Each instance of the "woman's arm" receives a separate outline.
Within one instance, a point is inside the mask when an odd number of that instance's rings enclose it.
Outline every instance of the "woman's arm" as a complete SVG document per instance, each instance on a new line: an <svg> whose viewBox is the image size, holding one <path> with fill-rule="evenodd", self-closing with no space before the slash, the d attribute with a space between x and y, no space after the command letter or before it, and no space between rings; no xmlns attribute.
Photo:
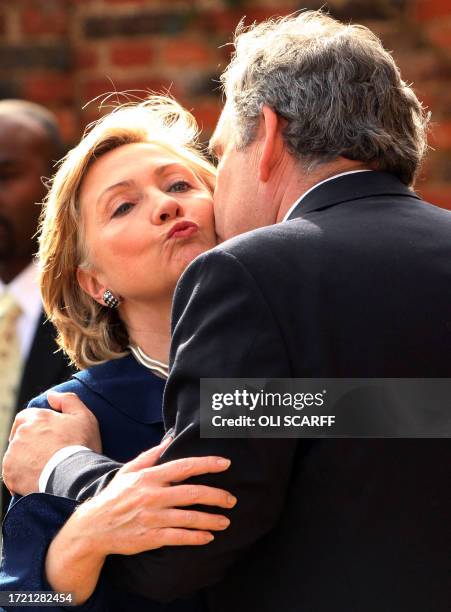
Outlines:
<svg viewBox="0 0 451 612"><path fill-rule="evenodd" d="M78 529L85 529L90 521L83 523L83 519L89 519L89 502L85 503L86 508L79 508L63 527L52 542L48 550L45 563L45 569L46 579L52 589L57 592L67 592L73 594L73 603L82 604L89 598L96 588L105 559L105 555L100 553L96 547L87 546ZM89 538L89 530L84 533Z"/></svg>
<svg viewBox="0 0 451 612"><path fill-rule="evenodd" d="M37 591L49 591L50 587L46 581L44 571L46 551L52 539L58 532L78 505L76 501L42 493L36 493L16 500L7 513L2 526L3 536L3 549L0 574L0 591L30 592ZM17 609L13 606L3 605L5 610Z"/></svg>
<svg viewBox="0 0 451 612"><path fill-rule="evenodd" d="M209 487L194 485L172 485L194 476L225 471L231 463L219 457L197 457L178 460L152 468L170 442L166 440L161 445L143 453L135 460L124 465L108 486L98 495L79 506L52 542L48 550L45 567L47 581L55 592L72 592L76 604L83 604L95 590L106 556L110 554L130 555L164 546L203 545L215 539L210 531L227 529L230 521L227 517L216 514L182 509L180 507L200 504L231 508L237 500L225 491Z"/></svg>

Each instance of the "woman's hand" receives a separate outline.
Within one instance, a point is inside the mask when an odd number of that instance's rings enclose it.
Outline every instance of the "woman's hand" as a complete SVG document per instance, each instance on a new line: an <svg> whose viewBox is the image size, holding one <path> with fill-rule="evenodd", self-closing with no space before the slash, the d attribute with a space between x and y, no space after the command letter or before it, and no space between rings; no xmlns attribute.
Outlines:
<svg viewBox="0 0 451 612"><path fill-rule="evenodd" d="M182 459L156 466L156 462L171 440L167 440L157 447L145 452L121 468L111 482L101 493L80 506L52 542L47 555L46 566L47 580L55 591L73 592L77 604L84 602L94 591L106 555L111 554L129 555L166 546L205 545L214 539L210 532L226 529L230 522L226 516L182 508L195 504L214 506L231 509L237 500L229 493L220 489L194 484L175 484L197 475L222 472L229 467L231 461L218 457L197 457Z"/></svg>
<svg viewBox="0 0 451 612"><path fill-rule="evenodd" d="M193 476L224 471L229 467L231 461L218 457L196 457L177 460L158 466L154 465L169 442L143 453L139 457L123 466L108 486L99 494L81 506L77 511L78 523L82 522L84 537L89 536L90 546L104 554L133 554L167 545L188 545L205 544L214 538L208 531L225 529L230 521L224 516L179 508L196 504L232 508L236 501L227 491L195 484L175 485Z"/></svg>

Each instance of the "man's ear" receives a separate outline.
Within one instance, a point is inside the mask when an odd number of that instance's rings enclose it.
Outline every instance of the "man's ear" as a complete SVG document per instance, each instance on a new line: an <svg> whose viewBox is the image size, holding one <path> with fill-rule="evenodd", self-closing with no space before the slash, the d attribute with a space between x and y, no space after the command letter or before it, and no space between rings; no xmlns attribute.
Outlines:
<svg viewBox="0 0 451 612"><path fill-rule="evenodd" d="M263 144L258 168L260 181L264 182L268 181L272 170L279 156L283 151L283 143L282 136L280 131L281 127L281 121L278 115L269 106L264 105L262 109L262 124L261 129L264 130L262 137Z"/></svg>
<svg viewBox="0 0 451 612"><path fill-rule="evenodd" d="M79 267L76 274L78 283L82 290L89 295L101 305L105 305L103 298L103 295L107 288L104 284L100 283L96 276L95 272L92 270L81 268Z"/></svg>

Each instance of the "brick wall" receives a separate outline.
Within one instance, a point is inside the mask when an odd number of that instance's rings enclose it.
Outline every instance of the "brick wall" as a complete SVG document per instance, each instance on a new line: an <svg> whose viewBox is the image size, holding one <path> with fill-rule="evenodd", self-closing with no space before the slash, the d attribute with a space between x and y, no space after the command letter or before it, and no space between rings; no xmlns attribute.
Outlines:
<svg viewBox="0 0 451 612"><path fill-rule="evenodd" d="M275 14L285 14L300 8L317 8L325 3L321 0L113 0L1 0L0 5L0 98L23 97L46 105L58 115L66 142L75 143L87 123L98 116L98 103L85 104L108 91L135 90L142 96L142 90L167 88L184 104L193 111L203 129L203 137L207 140L218 116L221 102L215 81L228 60L229 49L223 45L230 40L232 30L243 15L250 21L263 19ZM432 112L434 123L430 139L432 149L417 186L421 194L436 203L451 209L451 10L449 0L330 0L327 5L333 15L343 19L365 23L379 34L400 65L405 79L413 83L416 91Z"/></svg>

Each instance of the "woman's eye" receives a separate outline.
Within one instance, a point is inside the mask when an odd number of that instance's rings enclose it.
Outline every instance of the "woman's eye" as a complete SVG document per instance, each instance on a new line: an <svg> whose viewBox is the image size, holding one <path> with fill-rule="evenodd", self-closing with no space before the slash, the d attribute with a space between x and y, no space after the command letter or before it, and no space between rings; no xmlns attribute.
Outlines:
<svg viewBox="0 0 451 612"><path fill-rule="evenodd" d="M169 192L183 192L188 190L192 187L191 186L187 181L181 180L172 184L169 189Z"/></svg>
<svg viewBox="0 0 451 612"><path fill-rule="evenodd" d="M125 202L123 203L117 207L112 216L112 218L117 217L123 215L129 211L133 206L133 203L129 202Z"/></svg>

